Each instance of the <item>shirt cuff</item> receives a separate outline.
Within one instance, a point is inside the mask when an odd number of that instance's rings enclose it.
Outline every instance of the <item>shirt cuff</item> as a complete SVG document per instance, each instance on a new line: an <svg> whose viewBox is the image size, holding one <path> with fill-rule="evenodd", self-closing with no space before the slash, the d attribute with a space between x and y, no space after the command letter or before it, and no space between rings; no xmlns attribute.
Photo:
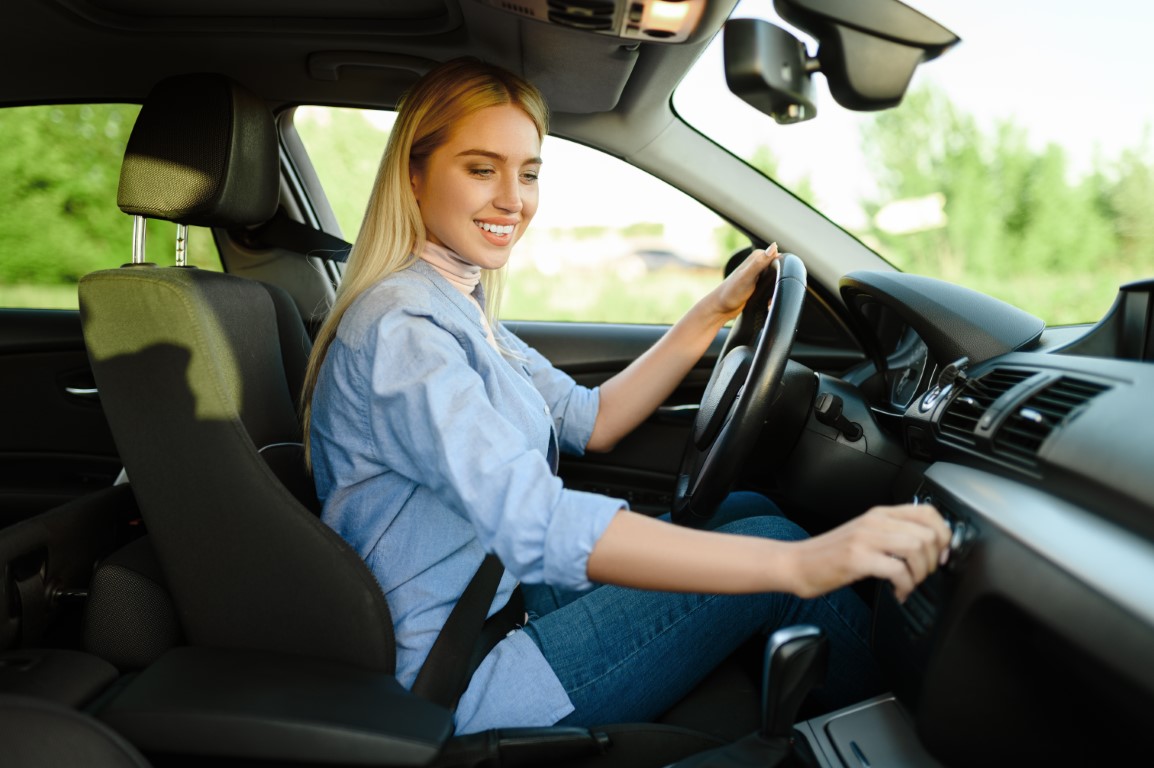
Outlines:
<svg viewBox="0 0 1154 768"><path fill-rule="evenodd" d="M594 584L587 578L588 560L593 548L617 513L623 509L628 509L628 503L624 500L586 492L565 490L560 506L552 517L544 541L543 576L545 583L558 588L579 591L591 588Z"/></svg>

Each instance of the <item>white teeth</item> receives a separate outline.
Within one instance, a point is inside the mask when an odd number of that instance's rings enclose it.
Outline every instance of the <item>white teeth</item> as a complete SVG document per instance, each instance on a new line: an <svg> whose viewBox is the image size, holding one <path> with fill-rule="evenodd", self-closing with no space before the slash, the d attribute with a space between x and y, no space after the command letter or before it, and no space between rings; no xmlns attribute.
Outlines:
<svg viewBox="0 0 1154 768"><path fill-rule="evenodd" d="M514 225L498 225L482 222L474 222L482 229L492 233L506 235L511 234L514 230Z"/></svg>

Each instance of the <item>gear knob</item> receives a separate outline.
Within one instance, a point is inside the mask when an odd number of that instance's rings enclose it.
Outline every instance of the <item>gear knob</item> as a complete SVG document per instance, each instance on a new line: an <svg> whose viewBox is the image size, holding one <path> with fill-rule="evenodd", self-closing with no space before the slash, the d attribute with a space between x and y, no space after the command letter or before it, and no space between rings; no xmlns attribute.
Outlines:
<svg viewBox="0 0 1154 768"><path fill-rule="evenodd" d="M761 736L767 739L790 737L800 705L811 690L824 681L828 665L829 645L824 632L818 627L809 624L782 628L771 635L767 643L762 684L763 695L762 706L763 718Z"/></svg>

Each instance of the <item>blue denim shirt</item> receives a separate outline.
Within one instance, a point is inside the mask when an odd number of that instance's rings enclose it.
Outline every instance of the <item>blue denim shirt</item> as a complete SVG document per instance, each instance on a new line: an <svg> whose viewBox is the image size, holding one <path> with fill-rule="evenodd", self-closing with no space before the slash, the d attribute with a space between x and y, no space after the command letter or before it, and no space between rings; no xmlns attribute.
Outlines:
<svg viewBox="0 0 1154 768"><path fill-rule="evenodd" d="M477 307L421 260L380 282L356 300L344 316L321 369L312 404L311 439L313 469L325 521L365 558L384 591L395 625L398 679L410 687L441 628L487 552L497 553L506 569L490 613L505 605L518 580L578 590L591 586L586 573L588 555L615 513L626 505L622 500L565 489L555 474L557 450L580 454L590 438L599 403L599 390L582 387L504 328L494 330L505 356L488 343ZM518 630L501 641L477 670L455 713L458 733L490 728L552 724L573 710L571 702L539 648Z"/></svg>

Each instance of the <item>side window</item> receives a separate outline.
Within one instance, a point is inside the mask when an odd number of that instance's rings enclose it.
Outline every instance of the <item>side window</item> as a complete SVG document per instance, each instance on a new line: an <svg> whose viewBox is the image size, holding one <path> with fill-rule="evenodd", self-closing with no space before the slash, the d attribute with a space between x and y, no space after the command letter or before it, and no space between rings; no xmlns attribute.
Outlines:
<svg viewBox="0 0 1154 768"><path fill-rule="evenodd" d="M511 259L500 315L505 319L634 323L671 323L718 282L726 259L749 242L709 209L663 182L615 158L563 139L548 137L542 149L541 200L538 212ZM389 113L304 106L296 111L295 124L347 239L355 237L394 117Z"/></svg>
<svg viewBox="0 0 1154 768"><path fill-rule="evenodd" d="M131 259L132 219L117 208L116 198L122 158L139 106L102 104L41 106L0 109L0 247L0 307L77 308L76 283L86 272L115 267ZM172 264L175 250L175 225L164 222L148 223L148 259L159 264ZM220 270L220 263L209 231L193 229L189 236L189 262L200 267Z"/></svg>

